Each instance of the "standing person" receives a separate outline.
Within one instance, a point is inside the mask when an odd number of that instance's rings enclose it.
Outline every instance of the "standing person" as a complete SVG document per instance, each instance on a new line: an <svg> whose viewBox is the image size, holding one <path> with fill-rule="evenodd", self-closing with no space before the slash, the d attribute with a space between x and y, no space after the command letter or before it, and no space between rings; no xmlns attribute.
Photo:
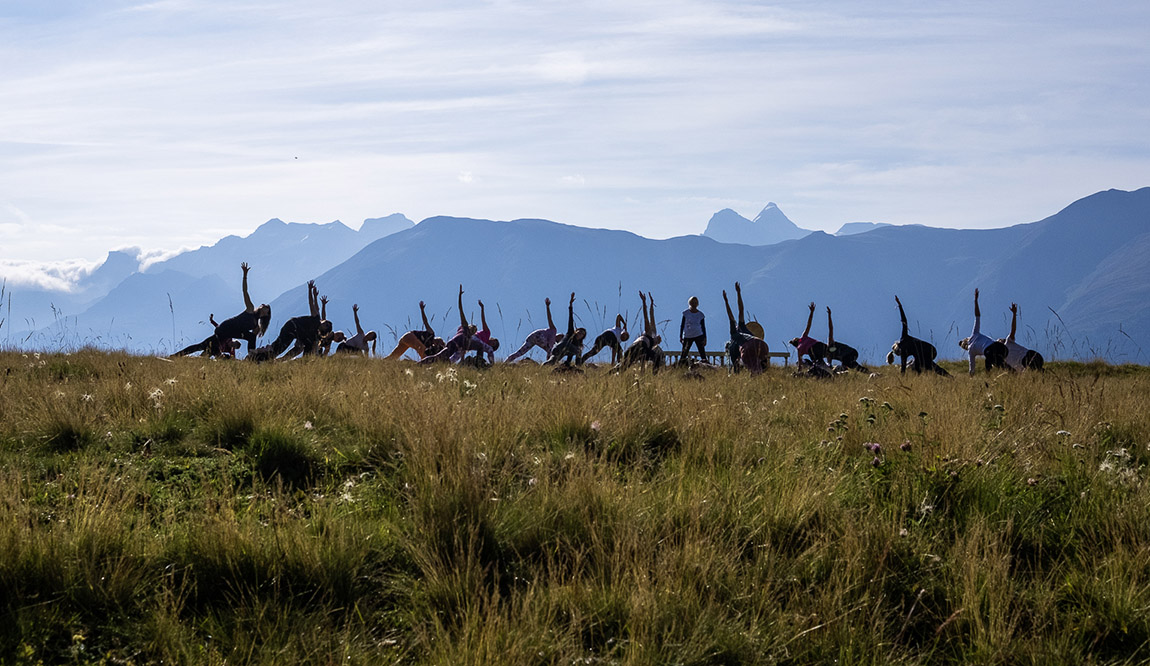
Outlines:
<svg viewBox="0 0 1150 666"><path fill-rule="evenodd" d="M555 345L564 338L563 334L559 334L553 321L550 306L551 302L549 298L545 298L548 328L538 329L529 334L521 347L505 360L509 363L513 362L535 347L541 348L549 357Z"/></svg>
<svg viewBox="0 0 1150 666"><path fill-rule="evenodd" d="M863 372L868 372L867 368L858 363L858 351L845 343L837 342L834 337L833 321L830 307L827 307L828 323L828 341L826 345L826 361L829 366L835 360L839 360L842 368L854 369Z"/></svg>
<svg viewBox="0 0 1150 666"><path fill-rule="evenodd" d="M426 357L420 360L420 364L430 364L438 362L450 362L457 353L465 353L470 347L470 343L476 332L476 327L467 322L462 302L463 288L460 283L458 295L458 305L460 320L460 326L455 336L448 340L443 349L437 353Z"/></svg>
<svg viewBox="0 0 1150 666"><path fill-rule="evenodd" d="M365 333L361 325L358 315L358 304L353 304L352 309L357 332L354 336L347 338L337 346L336 353L358 353L367 356L370 345L371 356L375 354L377 334L374 330Z"/></svg>
<svg viewBox="0 0 1150 666"><path fill-rule="evenodd" d="M809 314L805 329L800 337L793 338L789 343L796 348L797 357L797 363L802 365L804 355L808 357L808 363L821 363L827 354L827 345L809 336L810 331L816 306L814 302L809 303Z"/></svg>
<svg viewBox="0 0 1150 666"><path fill-rule="evenodd" d="M585 363L605 348L611 349L611 364L615 365L621 359L623 352L621 343L626 342L629 338L626 321L621 314L617 314L614 328L607 329L596 338L590 351L583 355L581 363Z"/></svg>
<svg viewBox="0 0 1150 666"><path fill-rule="evenodd" d="M419 304L423 326L423 330L406 332L400 337L395 348L384 360L397 360L409 349L414 350L421 359L439 352L445 345L444 341L436 335L426 315L424 302L420 300Z"/></svg>
<svg viewBox="0 0 1150 666"><path fill-rule="evenodd" d="M705 348L707 339L706 335L705 316L698 308L699 299L695 296L691 296L688 301L688 309L684 310L682 314L680 328L680 341L682 345L682 351L679 362L681 366L688 364L688 354L692 344L697 347L701 361L706 362L707 358Z"/></svg>
<svg viewBox="0 0 1150 666"><path fill-rule="evenodd" d="M1008 370L1014 370L1006 361L1008 353L1006 343L998 342L980 332L979 291L976 287L974 294L974 301L975 321L972 335L959 341L958 345L969 353L969 372L972 377L975 373L977 356L984 356L987 373L991 371L995 366Z"/></svg>
<svg viewBox="0 0 1150 666"><path fill-rule="evenodd" d="M242 339L247 341L247 351L250 355L255 348L256 339L264 335L270 322L271 312L270 304L262 304L258 307L254 306L248 291L248 275L250 268L245 261L240 265L243 273L242 284L242 289L245 306L245 311L220 323L215 329L216 347L222 349L226 342L232 339Z"/></svg>
<svg viewBox="0 0 1150 666"><path fill-rule="evenodd" d="M576 328L574 323L573 306L576 295L572 291L569 303L569 314L567 331L563 339L556 344L544 365L553 365L562 359L567 367L574 365L582 364L581 354L586 333L585 327Z"/></svg>
<svg viewBox="0 0 1150 666"><path fill-rule="evenodd" d="M1044 359L1040 353L1029 349L1015 342L1018 304L1012 302L1010 308L1012 315L1010 334L1004 339L998 341L1004 344L1008 350L1006 360L1009 365L1017 370L1033 369L1039 371L1044 371Z"/></svg>

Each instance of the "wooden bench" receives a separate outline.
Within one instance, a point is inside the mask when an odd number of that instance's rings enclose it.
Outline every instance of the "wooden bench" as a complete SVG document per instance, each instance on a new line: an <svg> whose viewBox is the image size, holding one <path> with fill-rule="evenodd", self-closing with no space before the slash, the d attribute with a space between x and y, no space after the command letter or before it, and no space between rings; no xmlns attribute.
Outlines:
<svg viewBox="0 0 1150 666"><path fill-rule="evenodd" d="M726 353L722 351L708 351L706 354L706 362L713 364L717 364L721 366L725 365ZM780 358L784 360L784 366L789 366L789 352L784 351L778 352L773 351L768 353L768 365L771 358ZM679 361L682 353L681 351L666 351L665 353L667 364L672 365ZM699 352L692 351L687 354L693 358L700 358Z"/></svg>

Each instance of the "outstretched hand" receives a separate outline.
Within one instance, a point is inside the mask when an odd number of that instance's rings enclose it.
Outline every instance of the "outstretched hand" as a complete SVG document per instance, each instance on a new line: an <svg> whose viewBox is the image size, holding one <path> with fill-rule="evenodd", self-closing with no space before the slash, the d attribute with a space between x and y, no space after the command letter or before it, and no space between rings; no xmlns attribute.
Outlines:
<svg viewBox="0 0 1150 666"><path fill-rule="evenodd" d="M461 296L464 294L464 290L462 286L462 284L460 284L459 287L459 295Z"/></svg>
<svg viewBox="0 0 1150 666"><path fill-rule="evenodd" d="M1013 314L1017 312L1017 304L1012 302L1010 306L1010 310Z"/></svg>
<svg viewBox="0 0 1150 666"><path fill-rule="evenodd" d="M249 272L250 268L249 264L247 262L243 262L242 264L241 262L241 267L242 271L246 274Z"/></svg>
<svg viewBox="0 0 1150 666"><path fill-rule="evenodd" d="M319 300L321 304L326 305L329 301L328 297L325 295L319 297Z"/></svg>
<svg viewBox="0 0 1150 666"><path fill-rule="evenodd" d="M736 281L735 286L736 292L741 292L741 287L740 282Z"/></svg>
<svg viewBox="0 0 1150 666"><path fill-rule="evenodd" d="M575 292L572 292L570 296L570 300L569 303L572 304L574 303L576 296Z"/></svg>
<svg viewBox="0 0 1150 666"><path fill-rule="evenodd" d="M419 303L420 308L423 309L425 306L425 302L421 300Z"/></svg>
<svg viewBox="0 0 1150 666"><path fill-rule="evenodd" d="M898 296L896 295L895 294L895 299L897 304L900 306L901 306L901 302Z"/></svg>
<svg viewBox="0 0 1150 666"><path fill-rule="evenodd" d="M809 305L809 309L813 314L813 312L816 308L816 306L814 302L810 302Z"/></svg>
<svg viewBox="0 0 1150 666"><path fill-rule="evenodd" d="M978 300L979 296L979 290L976 286L976 288L974 292L974 296L975 300Z"/></svg>
<svg viewBox="0 0 1150 666"><path fill-rule="evenodd" d="M549 306L551 303L550 299L551 298L547 297L545 299L545 305Z"/></svg>
<svg viewBox="0 0 1150 666"><path fill-rule="evenodd" d="M478 300L478 304L482 309L484 306L482 300Z"/></svg>
<svg viewBox="0 0 1150 666"><path fill-rule="evenodd" d="M828 316L831 315L831 309L828 305L826 308L826 309Z"/></svg>
<svg viewBox="0 0 1150 666"><path fill-rule="evenodd" d="M353 309L353 313L357 313L358 311L358 304L353 304L352 309Z"/></svg>

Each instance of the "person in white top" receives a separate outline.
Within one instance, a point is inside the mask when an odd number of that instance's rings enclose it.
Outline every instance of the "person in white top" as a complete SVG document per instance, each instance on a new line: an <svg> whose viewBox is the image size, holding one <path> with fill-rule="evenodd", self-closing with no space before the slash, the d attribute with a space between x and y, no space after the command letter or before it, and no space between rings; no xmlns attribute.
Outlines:
<svg viewBox="0 0 1150 666"><path fill-rule="evenodd" d="M985 359L985 365L988 372L997 367L1008 370L1013 369L1006 363L1007 349L1005 344L994 340L980 331L979 291L976 287L974 294L975 321L972 335L959 341L959 346L969 353L969 374L974 376L976 368L976 358L982 355Z"/></svg>
<svg viewBox="0 0 1150 666"><path fill-rule="evenodd" d="M373 331L364 332L358 316L358 304L353 304L353 313L357 332L354 336L347 338L337 346L336 353L357 353L367 355L370 343L371 354L375 356L377 333Z"/></svg>
<svg viewBox="0 0 1150 666"><path fill-rule="evenodd" d="M623 353L621 342L626 342L629 338L626 321L621 314L616 314L615 327L604 331L595 339L592 347L582 358L581 362L585 363L605 348L611 350L611 365L617 364Z"/></svg>
<svg viewBox="0 0 1150 666"><path fill-rule="evenodd" d="M1044 372L1044 359L1040 353L1022 346L1015 341L1018 308L1016 303L1011 303L1010 308L1012 315L1010 334L1004 339L998 340L1007 347L1006 363L1013 368L1019 370L1031 369Z"/></svg>
<svg viewBox="0 0 1150 666"><path fill-rule="evenodd" d="M698 308L698 298L692 295L688 302L689 307L682 314L680 329L680 341L682 345L682 352L679 363L684 366L688 361L688 352L693 344L697 347L701 361L706 362L707 358L705 350L706 338L705 316Z"/></svg>

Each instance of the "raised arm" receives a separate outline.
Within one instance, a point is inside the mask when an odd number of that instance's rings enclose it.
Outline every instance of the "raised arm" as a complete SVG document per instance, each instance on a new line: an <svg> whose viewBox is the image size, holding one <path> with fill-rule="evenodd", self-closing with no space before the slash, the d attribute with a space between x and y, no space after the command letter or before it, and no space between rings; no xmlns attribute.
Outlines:
<svg viewBox="0 0 1150 666"><path fill-rule="evenodd" d="M647 299L645 294L640 290L639 294L641 301L641 308L643 319L643 331L644 335L648 335L650 332L652 327L650 323L648 310L647 309Z"/></svg>
<svg viewBox="0 0 1150 666"><path fill-rule="evenodd" d="M574 291L570 294L569 309L568 326L567 328L566 339L570 340L574 340L575 332L575 328L573 312L573 306L576 296Z"/></svg>
<svg viewBox="0 0 1150 666"><path fill-rule="evenodd" d="M326 295L319 297L320 307L320 315L321 319L326 320L326 305L329 301L328 297Z"/></svg>
<svg viewBox="0 0 1150 666"><path fill-rule="evenodd" d="M359 317L358 316L358 304L353 304L353 314L356 328L358 336L363 336L364 332L361 326Z"/></svg>
<svg viewBox="0 0 1150 666"><path fill-rule="evenodd" d="M460 283L458 295L458 306L461 325L466 333L469 325L467 321L463 307L462 296L464 292L462 285Z"/></svg>
<svg viewBox="0 0 1150 666"><path fill-rule="evenodd" d="M801 337L808 337L812 324L814 312L816 307L814 302L809 303L809 313L807 323L803 333Z"/></svg>
<svg viewBox="0 0 1150 666"><path fill-rule="evenodd" d="M1007 342L1014 342L1015 340L1017 317L1017 304L1012 302L1010 308L1012 315L1010 332L1007 338Z"/></svg>
<svg viewBox="0 0 1150 666"><path fill-rule="evenodd" d="M735 285L737 297L738 317L738 324L741 328L746 326L745 325L744 304L741 292L741 286L739 282L736 282Z"/></svg>
<svg viewBox="0 0 1150 666"><path fill-rule="evenodd" d="M320 316L320 311L318 299L318 290L315 284L314 280L309 280L307 284L308 290L308 297L309 311L311 316Z"/></svg>
<svg viewBox="0 0 1150 666"><path fill-rule="evenodd" d="M833 348L834 346L833 323L831 309L828 305L827 309L828 323L828 339L827 346Z"/></svg>
<svg viewBox="0 0 1150 666"><path fill-rule="evenodd" d="M899 309L902 328L902 337L907 337L909 333L907 320L903 306L898 296L896 294L895 299Z"/></svg>
<svg viewBox="0 0 1150 666"><path fill-rule="evenodd" d="M247 312L251 313L255 312L256 309L249 295L248 286L248 275L250 268L246 262L242 262L241 266L243 274L242 283L242 289L245 306Z"/></svg>
<svg viewBox="0 0 1150 666"><path fill-rule="evenodd" d="M481 311L481 322L483 331L489 331L489 328L485 318L485 307L481 299L478 301Z"/></svg>
<svg viewBox="0 0 1150 666"><path fill-rule="evenodd" d="M979 289L976 287L974 295L974 300L975 322L973 331L973 335L978 335L980 332L980 319L979 296Z"/></svg>
<svg viewBox="0 0 1150 666"><path fill-rule="evenodd" d="M655 302L652 294L648 291L648 297L650 312L650 333L653 337L657 335L655 309Z"/></svg>
<svg viewBox="0 0 1150 666"><path fill-rule="evenodd" d="M425 309L425 303L420 300L419 305L421 313L421 317L423 322L424 330L428 332L434 338L434 332L426 316Z"/></svg>
<svg viewBox="0 0 1150 666"><path fill-rule="evenodd" d="M554 330L558 330L554 323L552 317L550 306L551 302L548 296L545 300L546 313L547 317L548 328Z"/></svg>

